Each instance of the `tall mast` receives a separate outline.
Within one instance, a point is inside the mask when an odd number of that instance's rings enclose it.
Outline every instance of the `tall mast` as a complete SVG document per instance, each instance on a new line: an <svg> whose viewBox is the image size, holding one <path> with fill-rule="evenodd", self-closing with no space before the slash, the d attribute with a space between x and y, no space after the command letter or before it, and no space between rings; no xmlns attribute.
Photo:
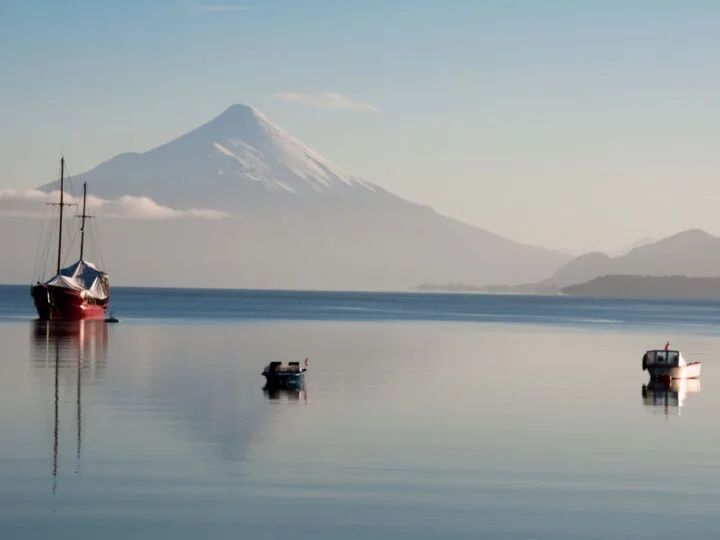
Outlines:
<svg viewBox="0 0 720 540"><path fill-rule="evenodd" d="M83 187L83 203L81 219L81 225L80 229L81 233L80 254L80 260L83 260L84 245L85 225L85 220L87 216L86 213L86 188L87 186L85 181Z"/></svg>
<svg viewBox="0 0 720 540"><path fill-rule="evenodd" d="M58 206L60 210L59 213L58 240L57 265L56 273L60 274L62 255L62 236L63 214L63 210L64 206L70 206L70 203L64 203L64 157L61 157L60 184L60 199L59 203L48 203L49 205Z"/></svg>
<svg viewBox="0 0 720 540"><path fill-rule="evenodd" d="M60 201L59 205L60 209L59 214L59 231L58 244L57 267L57 272L59 275L61 267L61 263L62 231L63 217L64 197L64 155L61 159L60 191Z"/></svg>

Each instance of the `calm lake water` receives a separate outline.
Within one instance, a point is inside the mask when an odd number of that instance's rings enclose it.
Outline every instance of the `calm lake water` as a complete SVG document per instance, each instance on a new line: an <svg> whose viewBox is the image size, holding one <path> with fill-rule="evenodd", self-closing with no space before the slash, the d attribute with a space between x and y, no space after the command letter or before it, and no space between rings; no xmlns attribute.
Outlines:
<svg viewBox="0 0 720 540"><path fill-rule="evenodd" d="M720 527L720 444L714 429L720 404L720 303L604 300L515 296L115 289L112 304L121 324L48 325L35 323L28 287L0 287L0 539L313 538L401 538L596 539L715 538ZM640 362L644 349L663 346L666 340L703 364L701 383L651 389ZM261 368L271 360L302 360L311 361L304 391L265 392Z"/></svg>

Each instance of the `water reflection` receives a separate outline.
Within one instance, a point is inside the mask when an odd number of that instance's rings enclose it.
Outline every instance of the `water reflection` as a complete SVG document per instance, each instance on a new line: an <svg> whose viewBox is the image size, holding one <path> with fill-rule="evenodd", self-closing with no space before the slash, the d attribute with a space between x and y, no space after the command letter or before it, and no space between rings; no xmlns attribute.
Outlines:
<svg viewBox="0 0 720 540"><path fill-rule="evenodd" d="M665 415L669 415L671 409L679 415L681 414L681 409L684 405L688 394L701 392L700 379L674 379L669 382L659 379L651 379L648 383L642 385L642 393L643 405L651 409L652 412L660 412L661 409Z"/></svg>
<svg viewBox="0 0 720 540"><path fill-rule="evenodd" d="M302 401L307 403L307 393L305 383L301 382L293 386L279 387L275 385L266 384L263 388L263 393L268 400L276 402L298 402Z"/></svg>
<svg viewBox="0 0 720 540"><path fill-rule="evenodd" d="M71 322L49 321L34 321L32 331L33 354L31 360L36 369L55 369L57 363L60 375L72 373L82 377L84 381L95 383L103 380L107 366L108 338L109 331L107 324L102 321L79 321Z"/></svg>
<svg viewBox="0 0 720 540"><path fill-rule="evenodd" d="M64 386L74 385L76 389L75 399L76 413L76 473L80 472L80 461L82 449L82 431L83 427L82 404L82 389L83 381L93 383L103 380L107 365L108 331L107 325L101 321L83 321L69 322L47 321L34 321L32 329L32 355L31 360L34 367L41 370L52 370L54 383L54 395L53 458L52 473L53 481L52 490L54 494L57 487L59 444L60 392L61 378Z"/></svg>

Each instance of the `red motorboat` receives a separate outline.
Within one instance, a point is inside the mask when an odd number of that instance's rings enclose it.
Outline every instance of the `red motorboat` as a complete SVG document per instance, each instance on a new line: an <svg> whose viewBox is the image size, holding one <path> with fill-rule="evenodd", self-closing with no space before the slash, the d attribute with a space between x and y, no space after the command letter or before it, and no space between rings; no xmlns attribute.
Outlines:
<svg viewBox="0 0 720 540"><path fill-rule="evenodd" d="M44 282L38 281L30 290L40 320L105 320L110 297L110 286L108 274L95 264L84 259L84 248L86 219L92 217L86 214L87 186L83 185L83 203L80 230L81 234L80 257L78 261L61 269L62 250L63 207L70 205L64 201L64 158L61 158L60 191L59 203L50 203L59 207L59 219L56 275Z"/></svg>

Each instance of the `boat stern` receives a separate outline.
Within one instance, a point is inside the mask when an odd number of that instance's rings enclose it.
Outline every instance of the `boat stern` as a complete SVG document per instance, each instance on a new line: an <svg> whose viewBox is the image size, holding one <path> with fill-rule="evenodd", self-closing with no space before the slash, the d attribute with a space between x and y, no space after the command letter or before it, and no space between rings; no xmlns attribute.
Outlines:
<svg viewBox="0 0 720 540"><path fill-rule="evenodd" d="M44 321L50 320L50 311L51 307L50 296L48 288L46 285L39 283L31 287L31 293L38 316L39 320Z"/></svg>

